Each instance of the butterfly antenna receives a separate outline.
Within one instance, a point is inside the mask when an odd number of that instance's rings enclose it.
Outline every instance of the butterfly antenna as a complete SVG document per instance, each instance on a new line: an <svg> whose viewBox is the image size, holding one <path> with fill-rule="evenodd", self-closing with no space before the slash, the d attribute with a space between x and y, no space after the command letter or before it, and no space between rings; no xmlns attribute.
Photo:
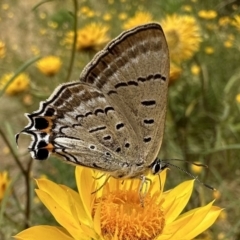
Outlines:
<svg viewBox="0 0 240 240"><path fill-rule="evenodd" d="M186 160L178 159L174 159L176 158L172 159L168 159L164 160L164 159L161 161L169 163L167 162L171 161L177 161L186 162L193 165L201 167L208 168L208 165L205 164L192 162Z"/></svg>
<svg viewBox="0 0 240 240"><path fill-rule="evenodd" d="M174 167L185 173L190 176L190 177L194 179L201 184L210 189L214 191L216 191L216 189L207 184L206 184L199 180L197 176L195 176L187 171L183 169L176 165L172 164L167 161L166 164L167 165ZM207 167L207 165L194 163L186 161L184 161L190 163L194 165L199 166ZM184 160L176 159L169 159L172 160L177 160L182 161ZM164 162L166 161L164 160L163 160Z"/></svg>

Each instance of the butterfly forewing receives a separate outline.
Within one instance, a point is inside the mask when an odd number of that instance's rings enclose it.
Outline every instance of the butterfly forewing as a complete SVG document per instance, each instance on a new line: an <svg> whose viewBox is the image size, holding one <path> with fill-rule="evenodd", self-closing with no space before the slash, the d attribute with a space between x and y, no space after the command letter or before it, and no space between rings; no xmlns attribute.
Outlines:
<svg viewBox="0 0 240 240"><path fill-rule="evenodd" d="M137 162L145 161L148 164L154 160L159 151L161 144L163 135L167 100L167 93L169 74L169 60L168 49L164 34L161 28L158 24L148 24L129 31L125 32L116 39L111 42L86 68L81 77L81 81L88 82L97 87L109 98L111 102L120 113L127 117L126 124L130 124L134 130L135 135L128 136L131 143L138 142L139 151L137 157L132 150L128 158Z"/></svg>

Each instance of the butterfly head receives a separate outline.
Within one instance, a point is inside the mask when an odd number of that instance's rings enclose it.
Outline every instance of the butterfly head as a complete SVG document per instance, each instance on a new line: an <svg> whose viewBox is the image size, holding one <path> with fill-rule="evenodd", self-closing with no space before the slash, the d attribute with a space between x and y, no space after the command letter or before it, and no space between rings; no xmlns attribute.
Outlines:
<svg viewBox="0 0 240 240"><path fill-rule="evenodd" d="M159 173L168 167L168 163L158 158L156 158L150 166L152 174L155 175Z"/></svg>

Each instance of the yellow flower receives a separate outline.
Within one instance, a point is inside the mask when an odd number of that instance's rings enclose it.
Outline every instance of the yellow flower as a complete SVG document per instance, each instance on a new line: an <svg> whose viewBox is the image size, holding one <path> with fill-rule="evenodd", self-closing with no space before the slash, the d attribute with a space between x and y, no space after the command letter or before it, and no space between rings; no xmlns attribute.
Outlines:
<svg viewBox="0 0 240 240"><path fill-rule="evenodd" d="M28 90L30 80L27 74L23 73L21 73L12 81L5 91L6 94L10 95L14 95L18 93L26 90L27 88ZM9 74L4 74L0 80L0 90L2 90L13 76L13 73L7 73Z"/></svg>
<svg viewBox="0 0 240 240"><path fill-rule="evenodd" d="M106 21L110 21L112 19L112 15L109 13L107 13L103 15L103 20Z"/></svg>
<svg viewBox="0 0 240 240"><path fill-rule="evenodd" d="M240 15L236 15L234 18L234 19L231 24L237 28L237 30L239 30L240 32Z"/></svg>
<svg viewBox="0 0 240 240"><path fill-rule="evenodd" d="M214 53L214 49L211 47L205 47L204 52L205 50L205 53L209 54L209 55Z"/></svg>
<svg viewBox="0 0 240 240"><path fill-rule="evenodd" d="M201 18L209 20L209 19L213 19L217 17L217 12L213 10L201 10L198 12L198 16Z"/></svg>
<svg viewBox="0 0 240 240"><path fill-rule="evenodd" d="M80 13L83 14L87 15L90 11L93 11L87 6L82 6L80 9Z"/></svg>
<svg viewBox="0 0 240 240"><path fill-rule="evenodd" d="M27 94L23 97L22 101L24 105L29 106L33 104L33 99L32 95L28 94Z"/></svg>
<svg viewBox="0 0 240 240"><path fill-rule="evenodd" d="M197 174L202 172L202 167L192 164L191 167L191 171ZM200 164L201 164L201 163L197 161L194 163Z"/></svg>
<svg viewBox="0 0 240 240"><path fill-rule="evenodd" d="M236 100L239 104L240 103L240 93L236 95Z"/></svg>
<svg viewBox="0 0 240 240"><path fill-rule="evenodd" d="M180 77L182 73L182 69L180 67L173 63L171 63L170 66L170 74L169 83L170 85L174 83L178 78L179 80L179 76Z"/></svg>
<svg viewBox="0 0 240 240"><path fill-rule="evenodd" d="M2 5L2 9L4 10L8 10L9 8L9 4L5 4L7 3L3 4Z"/></svg>
<svg viewBox="0 0 240 240"><path fill-rule="evenodd" d="M227 16L223 16L225 17L221 17L219 20L219 22L218 22L220 26L227 26L231 21L229 17Z"/></svg>
<svg viewBox="0 0 240 240"><path fill-rule="evenodd" d="M124 29L126 30L132 28L136 26L150 22L152 22L152 15L150 13L143 11L140 11L136 12L135 16L131 18L130 18L124 23L123 28Z"/></svg>
<svg viewBox="0 0 240 240"><path fill-rule="evenodd" d="M191 72L192 74L197 76L198 74L199 76L200 71L200 67L197 65L195 64L191 66Z"/></svg>
<svg viewBox="0 0 240 240"><path fill-rule="evenodd" d="M80 29L77 32L77 42L76 47L78 51L85 50L97 50L101 49L103 45L104 45L109 41L109 37L107 35L108 27L100 23L91 23ZM72 31L68 32L65 39L65 43L68 45L72 45L74 37L74 33L75 32Z"/></svg>
<svg viewBox="0 0 240 240"><path fill-rule="evenodd" d="M184 15L182 16L174 14L175 15L167 16L162 22L163 29L165 33L167 40L169 48L171 61L176 63L180 63L184 60L190 59L194 54L194 53L198 51L200 42L202 41L200 34L200 30L194 17Z"/></svg>
<svg viewBox="0 0 240 240"><path fill-rule="evenodd" d="M50 56L52 55L45 57L39 60L36 64L37 67L39 71L43 73L44 75L49 76L53 76L59 72L62 65L62 62L60 58L55 56Z"/></svg>
<svg viewBox="0 0 240 240"><path fill-rule="evenodd" d="M125 20L127 18L127 14L125 13L120 13L118 16L119 19L121 20Z"/></svg>
<svg viewBox="0 0 240 240"><path fill-rule="evenodd" d="M49 21L48 24L49 27L53 29L56 29L58 27L58 23L57 23L53 21Z"/></svg>
<svg viewBox="0 0 240 240"><path fill-rule="evenodd" d="M213 197L216 199L220 199L221 195L221 192L219 190L215 190L214 192L213 190Z"/></svg>
<svg viewBox="0 0 240 240"><path fill-rule="evenodd" d="M5 42L4 44L1 40L0 43L0 59L5 57L6 51Z"/></svg>
<svg viewBox="0 0 240 240"><path fill-rule="evenodd" d="M192 193L194 180L187 181L170 190L163 192L163 188L166 180L166 169L160 174L161 180L161 190L158 177L151 177L152 182L144 198L144 208L140 203L139 189L140 183L139 179L122 181L110 178L106 184L99 190L107 176L99 177L101 173L97 174L88 168L76 167L76 178L79 194L66 186L56 184L46 179L41 179L37 180L38 190L36 190L37 195L62 227L46 226L35 226L25 230L16 235L14 239L23 240L39 240L44 238L54 240L64 239L69 240L78 239L121 240L128 239L135 240L139 239L146 240L171 240L182 239L187 240L192 239L211 226L215 221L222 210L218 207L214 206L212 202L205 206L197 208L185 213L181 214L187 203ZM96 193L91 193L99 189Z"/></svg>
<svg viewBox="0 0 240 240"><path fill-rule="evenodd" d="M40 54L40 50L37 46L33 45L30 47L31 52L36 56Z"/></svg>
<svg viewBox="0 0 240 240"><path fill-rule="evenodd" d="M2 171L4 172L0 172L0 203L3 198L7 188L10 182L10 180L9 180L7 171Z"/></svg>
<svg viewBox="0 0 240 240"><path fill-rule="evenodd" d="M224 41L224 45L226 48L230 48L234 45L233 44L232 40L228 40Z"/></svg>
<svg viewBox="0 0 240 240"><path fill-rule="evenodd" d="M43 20L46 19L47 15L45 12L41 12L40 14L39 12L39 18Z"/></svg>
<svg viewBox="0 0 240 240"><path fill-rule="evenodd" d="M183 7L182 5L182 9L187 12L192 12L192 6L188 5L184 5Z"/></svg>

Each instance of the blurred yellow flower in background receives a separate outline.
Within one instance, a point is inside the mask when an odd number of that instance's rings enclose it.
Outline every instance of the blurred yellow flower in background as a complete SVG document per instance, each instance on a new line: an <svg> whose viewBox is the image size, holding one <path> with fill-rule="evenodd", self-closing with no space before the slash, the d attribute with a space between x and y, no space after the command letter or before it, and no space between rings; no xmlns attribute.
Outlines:
<svg viewBox="0 0 240 240"><path fill-rule="evenodd" d="M226 40L225 42L224 40L224 46L227 48L232 48L233 44L234 43L230 40Z"/></svg>
<svg viewBox="0 0 240 240"><path fill-rule="evenodd" d="M80 16L84 15L88 18L91 18L95 16L95 12L87 6L83 6L79 9L78 14L79 18Z"/></svg>
<svg viewBox="0 0 240 240"><path fill-rule="evenodd" d="M30 47L31 52L36 56L40 54L40 50L37 46L33 45Z"/></svg>
<svg viewBox="0 0 240 240"><path fill-rule="evenodd" d="M227 38L224 42L224 46L227 48L232 48L234 43L235 37L233 34L229 34L227 37Z"/></svg>
<svg viewBox="0 0 240 240"><path fill-rule="evenodd" d="M226 16L220 18L218 23L219 23L220 26L228 26L226 25L230 24L231 20L230 17Z"/></svg>
<svg viewBox="0 0 240 240"><path fill-rule="evenodd" d="M91 23L77 31L77 38L76 49L79 51L90 50L94 50L96 51L100 49L110 40L108 36L107 35L109 28L101 23ZM71 31L67 33L64 41L66 45L73 45L74 33L75 32Z"/></svg>
<svg viewBox="0 0 240 240"><path fill-rule="evenodd" d="M128 17L126 13L119 13L118 17L120 20L124 20L128 18L126 17Z"/></svg>
<svg viewBox="0 0 240 240"><path fill-rule="evenodd" d="M47 56L39 60L36 64L36 66L40 72L47 76L53 76L57 74L59 72L62 65L62 62L60 58L59 57L50 55L51 56Z"/></svg>
<svg viewBox="0 0 240 240"><path fill-rule="evenodd" d="M192 74L197 76L197 74L198 76L200 72L200 68L197 64L193 64L191 67L191 72Z"/></svg>
<svg viewBox="0 0 240 240"><path fill-rule="evenodd" d="M128 19L123 25L123 29L128 30L126 29L130 29L139 25L143 24L154 21L152 20L153 18L151 14L145 11L139 11L135 13L134 17Z"/></svg>
<svg viewBox="0 0 240 240"><path fill-rule="evenodd" d="M0 59L5 57L6 53L6 49L5 44L4 42L0 41Z"/></svg>
<svg viewBox="0 0 240 240"><path fill-rule="evenodd" d="M188 12L192 12L192 6L188 5L184 5L183 7L182 5L182 10Z"/></svg>
<svg viewBox="0 0 240 240"><path fill-rule="evenodd" d="M235 17L234 15L234 19L231 24L236 27L237 30L240 31L240 15L236 15Z"/></svg>
<svg viewBox="0 0 240 240"><path fill-rule="evenodd" d="M194 180L184 182L169 191L163 192L163 188L166 180L166 169L160 174L161 180L161 190L159 187L159 178L150 175L152 182L144 198L144 208L140 202L139 191L140 182L139 179L123 181L110 178L104 186L94 194L91 193L97 190L105 181L107 176L99 177L102 173L97 174L92 170L76 166L75 175L79 193L65 186L57 184L46 179L41 179L37 180L38 189L36 191L37 195L62 227L46 226L36 226L26 229L18 234L13 238L24 240L39 240L44 238L54 240L64 239L68 240L79 239L125 240L128 239L135 240L139 239L150 240L154 239L159 240L163 239L173 240L185 238L185 240L192 239L204 231L212 225L222 211L219 207L213 206L213 202L180 215L187 204L192 193Z"/></svg>
<svg viewBox="0 0 240 240"><path fill-rule="evenodd" d="M179 15L173 14L175 15L169 15L161 21L162 26L166 36L169 48L171 61L176 63L180 63L184 60L190 59L199 49L200 42L202 41L200 30L198 26L195 18L190 16L184 15Z"/></svg>
<svg viewBox="0 0 240 240"><path fill-rule="evenodd" d="M170 74L169 83L170 85L174 83L177 79L179 79L182 73L182 68L181 68L175 64L173 63L171 63L170 66Z"/></svg>
<svg viewBox="0 0 240 240"><path fill-rule="evenodd" d="M202 167L200 166L196 166L198 165L191 164L191 170L193 173L198 174L202 172ZM200 164L202 163L197 161L194 163Z"/></svg>
<svg viewBox="0 0 240 240"><path fill-rule="evenodd" d="M6 94L10 95L14 95L18 93L22 92L28 89L30 81L29 77L27 74L23 73L21 73L12 81L5 91ZM15 74L11 73L7 73L2 76L0 80L0 90L2 90L13 76Z"/></svg>
<svg viewBox="0 0 240 240"><path fill-rule="evenodd" d="M2 171L4 172L0 172L0 203L3 198L7 188L10 182L10 179L8 177L8 172L6 171Z"/></svg>
<svg viewBox="0 0 240 240"><path fill-rule="evenodd" d="M220 199L221 195L221 192L219 190L215 190L214 192L213 190L213 197L216 199Z"/></svg>
<svg viewBox="0 0 240 240"><path fill-rule="evenodd" d="M103 20L106 21L110 21L112 19L112 15L109 13L105 13L103 16Z"/></svg>
<svg viewBox="0 0 240 240"><path fill-rule="evenodd" d="M239 104L240 103L240 93L236 95L236 100Z"/></svg>
<svg viewBox="0 0 240 240"><path fill-rule="evenodd" d="M204 48L205 53L210 55L214 53L214 48L209 46Z"/></svg>
<svg viewBox="0 0 240 240"><path fill-rule="evenodd" d="M198 15L200 18L208 20L213 19L217 17L217 12L213 10L200 10L198 13Z"/></svg>

